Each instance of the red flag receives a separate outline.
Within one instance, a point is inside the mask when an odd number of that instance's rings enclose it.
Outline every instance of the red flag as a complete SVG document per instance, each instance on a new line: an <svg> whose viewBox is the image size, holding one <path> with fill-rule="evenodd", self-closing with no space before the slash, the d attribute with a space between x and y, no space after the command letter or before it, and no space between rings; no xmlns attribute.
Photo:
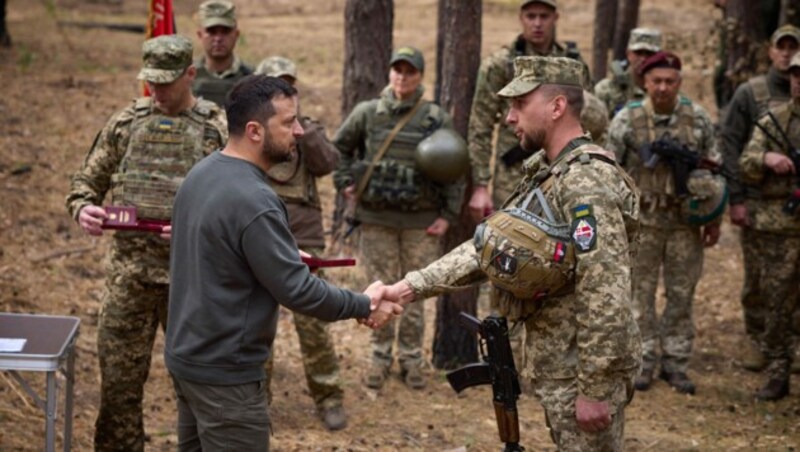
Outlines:
<svg viewBox="0 0 800 452"><path fill-rule="evenodd" d="M146 39L157 37L163 35L176 34L176 27L172 0L149 0L149 8L146 32ZM149 96L150 94L146 83L143 83L144 96Z"/></svg>

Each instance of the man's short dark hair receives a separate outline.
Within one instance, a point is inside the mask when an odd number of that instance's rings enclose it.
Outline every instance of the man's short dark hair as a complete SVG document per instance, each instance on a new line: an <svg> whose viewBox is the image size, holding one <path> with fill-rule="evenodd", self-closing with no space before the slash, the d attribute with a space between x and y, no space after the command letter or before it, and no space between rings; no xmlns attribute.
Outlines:
<svg viewBox="0 0 800 452"><path fill-rule="evenodd" d="M297 95L297 90L285 81L279 78L262 75L250 75L239 81L228 94L225 103L225 108L227 119L229 136L240 137L244 132L246 124L251 121L256 121L263 124L276 113L272 100L277 97L291 97Z"/></svg>
<svg viewBox="0 0 800 452"><path fill-rule="evenodd" d="M581 87L570 85L548 84L539 87L540 90L544 91L543 94L551 99L559 95L563 95L567 102L567 107L571 114L577 118L579 118L584 105L583 89Z"/></svg>

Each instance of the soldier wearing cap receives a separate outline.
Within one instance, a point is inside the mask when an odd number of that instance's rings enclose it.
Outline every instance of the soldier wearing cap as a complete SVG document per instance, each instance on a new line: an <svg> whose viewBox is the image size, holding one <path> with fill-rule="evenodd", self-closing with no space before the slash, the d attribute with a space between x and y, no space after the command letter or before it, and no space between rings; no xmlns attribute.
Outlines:
<svg viewBox="0 0 800 452"><path fill-rule="evenodd" d="M322 255L325 247L320 199L315 178L327 175L334 171L339 161L340 153L327 139L323 125L307 116L300 116L300 122L305 134L297 140L297 150L290 161L273 166L267 173L269 183L286 205L290 229L299 247L314 256ZM295 327L298 334L306 378L310 393L317 407L317 412L329 430L340 430L347 426L347 418L342 405L343 393L339 372L339 363L326 323L318 319L298 313L293 313ZM274 56L262 61L256 68L256 73L282 78L293 86L297 79L297 70L294 62L284 57ZM267 387L269 390L274 361L271 355L267 365Z"/></svg>
<svg viewBox="0 0 800 452"><path fill-rule="evenodd" d="M655 53L661 50L661 34L659 30L644 28L636 28L631 31L625 60L617 60L611 62L611 75L597 83L594 89L594 94L604 102L611 118L630 101L637 100L642 100L645 96L642 79L638 72L641 63Z"/></svg>
<svg viewBox="0 0 800 452"><path fill-rule="evenodd" d="M483 60L479 72L470 117L468 140L474 186L469 205L473 217L478 220L508 197L522 176L522 164L526 154L518 149L518 141L511 127L503 123L503 116L508 110L510 101L497 95L498 91L513 79L513 59L520 56L543 56L568 57L583 62L574 42L559 43L555 40L556 26L559 16L556 0L521 0L519 18L522 31L515 41ZM591 84L588 67L585 66L584 87L588 89ZM497 151L493 153L493 136L495 127L500 127L496 145ZM493 174L491 173L493 154L497 156Z"/></svg>
<svg viewBox="0 0 800 452"><path fill-rule="evenodd" d="M201 42L204 54L194 64L197 69L197 74L193 86L193 90L195 95L211 101L220 106L224 104L227 93L242 78L253 73L252 69L243 63L241 59L234 54L234 49L240 33L237 24L234 5L226 0L207 0L200 5L198 15L200 27L197 31L197 35Z"/></svg>
<svg viewBox="0 0 800 452"><path fill-rule="evenodd" d="M453 129L451 117L437 105L423 99L424 88L421 84L425 65L422 53L413 47L401 47L394 52L390 61L389 85L382 92L380 98L358 104L337 131L333 143L343 155L334 176L334 184L344 195L356 201L355 221L360 222L361 258L367 277L372 280L395 281L404 273L440 256L440 240L459 213L462 195L461 181L442 183L425 176L414 158L418 144L439 129ZM411 389L422 389L427 385L423 368L424 309L421 303L405 310L399 322L394 321L386 328L373 332L371 365L365 378L365 385L376 390L383 386L394 361L393 345L397 338L397 354L404 383Z"/></svg>
<svg viewBox="0 0 800 452"><path fill-rule="evenodd" d="M624 409L633 394L633 380L638 373L641 356L640 337L631 309L630 268L638 228L639 198L633 182L614 160L614 155L592 143L581 127L583 64L570 58L520 57L515 60L515 78L498 93L512 102L505 121L512 125L523 147L532 151L543 149L542 164L534 169L526 166L526 174L502 208L477 227L475 240L469 240L426 268L408 273L403 280L390 287L386 296L406 303L489 278L503 314L523 318L528 336L526 374L532 378L533 391L544 408L552 437L559 450L623 450ZM512 234L529 229L527 243ZM559 281L551 284L537 284L533 281Z"/></svg>
<svg viewBox="0 0 800 452"><path fill-rule="evenodd" d="M86 233L100 236L102 223L108 216L102 205L107 193L111 192L111 204L137 207L137 217L170 221L174 193L189 169L206 155L223 146L228 136L224 113L213 103L193 97L191 87L196 71L192 64L192 43L182 36L170 35L147 40L143 45L143 67L137 77L147 83L153 97L138 98L129 106L113 116L97 136L80 170L73 176L66 204L69 213ZM142 409L143 388L149 371L152 348L158 326L165 327L169 284L169 227L160 238L153 233L117 231L113 236L109 253L106 283L98 329L98 353L102 377L100 408L96 424L95 450L144 450L144 435Z"/></svg>
<svg viewBox="0 0 800 452"><path fill-rule="evenodd" d="M689 223L682 205L688 196L681 188L689 182L679 180L666 158L655 158L647 152L656 141L670 138L710 162L719 163L721 159L716 150L713 125L705 109L681 94L681 61L676 55L666 52L658 52L643 62L639 68L647 95L643 101L632 101L615 116L609 128L608 149L616 153L619 162L636 181L641 193L641 229L639 249L633 272L633 294L635 311L642 335L644 353L642 374L636 381L637 390L647 390L651 385L654 371L658 364L659 342L661 350L661 377L679 392L694 394L695 386L686 373L692 350L694 332L692 306L695 288L702 272L703 247L714 246L720 235L719 217L701 227ZM666 290L667 305L659 322L655 309L655 295L662 266Z"/></svg>
<svg viewBox="0 0 800 452"><path fill-rule="evenodd" d="M789 395L790 370L797 346L796 338L792 333L792 318L797 312L797 296L800 291L800 209L786 211L787 199L800 204L797 160L792 160L788 155L788 148L800 149L800 53L795 53L789 67L791 100L769 109L771 116L763 116L758 122L760 127L755 130L739 161L740 173L743 182L758 190L760 197L748 203L748 207L754 243L750 244L759 250L757 263L763 270L755 283L763 290L764 330L762 338L766 360L767 381L755 396L761 400L777 400Z"/></svg>
<svg viewBox="0 0 800 452"><path fill-rule="evenodd" d="M790 61L800 48L800 29L791 25L786 25L773 32L769 49L771 66L767 74L754 77L737 88L720 125L720 145L726 166L734 175L738 174L738 160L753 132L755 122L770 109L790 100L790 86L788 72ZM759 194L757 189L732 178L729 182L730 190L730 221L741 228L741 244L743 252L745 273L741 299L744 316L745 331L747 336L740 348L743 352L742 363L746 369L757 371L764 369L766 362L762 353L765 311L764 295L758 284L762 271L758 264L762 250L757 247L756 231L752 227L751 204L759 203ZM795 363L796 370L800 370L800 363Z"/></svg>

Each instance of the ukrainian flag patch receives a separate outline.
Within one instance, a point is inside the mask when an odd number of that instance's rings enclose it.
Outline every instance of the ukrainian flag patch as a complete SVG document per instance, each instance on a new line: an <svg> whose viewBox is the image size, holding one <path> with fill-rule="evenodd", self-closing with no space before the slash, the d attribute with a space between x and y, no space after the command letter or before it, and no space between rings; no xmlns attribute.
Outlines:
<svg viewBox="0 0 800 452"><path fill-rule="evenodd" d="M572 209L573 219L577 219L592 216L592 205L583 204L579 205Z"/></svg>

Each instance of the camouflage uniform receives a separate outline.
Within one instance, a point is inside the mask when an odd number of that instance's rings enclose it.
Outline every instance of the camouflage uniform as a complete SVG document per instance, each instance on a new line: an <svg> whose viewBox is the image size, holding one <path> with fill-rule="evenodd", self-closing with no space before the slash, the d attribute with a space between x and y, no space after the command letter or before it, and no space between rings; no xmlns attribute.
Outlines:
<svg viewBox="0 0 800 452"><path fill-rule="evenodd" d="M628 61L622 60L616 60L611 62L611 76L604 79L597 83L594 88L594 93L607 107L609 118L613 118L628 102L636 100L644 100L646 94L644 90L636 84L636 76ZM641 28L632 29L627 49L631 51L645 50L651 52L658 52L661 47L661 33L657 30Z"/></svg>
<svg viewBox="0 0 800 452"><path fill-rule="evenodd" d="M361 222L361 262L369 280L396 281L406 272L440 256L439 237L427 235L425 230L440 216L454 225L460 208L462 193L462 183L442 185L426 180L415 168L413 153L420 141L439 128L452 128L452 121L449 115L435 104L422 100L421 106L410 121L398 134L378 164L365 191L359 200L355 213L356 219ZM378 99L359 103L339 129L333 141L342 154L342 159L334 177L336 188L341 190L358 182L393 127L423 97L422 87L410 100L402 101L395 98L391 88L387 87ZM403 370L416 369L424 363L422 348L424 329L423 303L407 307L399 321L398 344L399 362ZM397 321L393 320L387 327L373 332L373 364L389 369L393 361L392 351ZM390 184L412 182L415 187L395 186L398 190L419 191L419 197L409 205L385 200L372 183ZM393 177L399 173L406 175Z"/></svg>
<svg viewBox="0 0 800 452"><path fill-rule="evenodd" d="M510 105L510 100L499 97L496 93L513 79L513 61L516 56L539 55L521 35L509 47L505 47L484 59L479 70L470 116L468 138L468 143L472 169L473 184L477 186L489 186L491 181L494 205L499 206L512 192L522 177L522 161L508 167L492 156L495 148L497 158L518 145L519 141L515 136L513 128L505 124L504 119ZM568 57L583 61L574 43L568 42L564 45L555 42L550 53L542 56ZM496 146L492 146L495 127L499 127ZM591 86L588 67L585 74L586 82L585 87ZM494 163L494 174L490 171Z"/></svg>
<svg viewBox="0 0 800 452"><path fill-rule="evenodd" d="M796 311L797 295L800 291L800 211L790 215L782 212L783 205L797 186L797 175L777 175L763 164L766 151L786 154L786 149L767 138L766 134L757 129L741 156L739 165L742 181L759 190L761 196L748 204L755 242L759 249L757 264L768 271L760 272L756 282L761 291L765 316L763 339L765 356L768 361L767 373L769 378L788 382L790 368L793 356L792 315ZM800 108L797 101L791 101L770 110L788 136L792 146L796 149L800 147ZM768 116L758 121L772 136L781 139L781 134ZM800 68L800 56L795 58Z"/></svg>
<svg viewBox="0 0 800 452"><path fill-rule="evenodd" d="M685 97L680 96L674 111L669 115L655 113L649 99L630 103L614 117L609 130L608 149L616 153L618 160L635 180L642 192L640 246L633 272L633 293L635 313L642 335L644 353L643 368L651 373L657 363L657 348L660 341L662 352L662 371L672 373L686 371L691 353L694 334L692 315L692 302L695 288L702 272L703 250L700 227L688 225L680 214L680 202L675 192L675 183L671 168L666 161L660 160L653 169L644 167L639 155L640 147L668 134L715 163L721 160L716 150L713 126L705 110ZM659 324L656 319L655 296L662 265L666 290L667 304Z"/></svg>
<svg viewBox="0 0 800 452"><path fill-rule="evenodd" d="M577 242L578 218L596 219L592 245L575 253L577 263L567 288L538 299L521 300L498 288L493 289L504 313L515 313L524 317L527 335L526 352L529 361L524 370L531 377L535 395L544 407L553 439L561 450L621 450L625 406L633 393L633 379L638 374L641 356L640 336L630 306L630 266L638 229L638 194L632 181L614 161L613 155L589 143L588 137L575 138L551 163L542 152L535 154L537 163L525 166L526 174L505 206L520 206L534 189L541 189L557 223L573 223L571 236ZM474 241L469 240L422 270L409 273L404 278L414 291L417 299L439 294L457 287L478 282L484 279ZM578 395L608 402L613 420L609 428L598 434L588 434L578 429L575 416L575 401ZM564 58L538 66L550 83L564 83ZM517 77L526 76L542 59L517 59ZM574 63L570 67L577 73Z"/></svg>
<svg viewBox="0 0 800 452"><path fill-rule="evenodd" d="M790 91L788 75L780 72L773 67L764 75L755 77L739 86L735 92L720 126L720 146L726 168L735 176L739 173L738 161L753 131L755 122L770 109L790 100ZM759 284L761 270L757 263L760 259L763 249L757 245L757 230L745 226L741 231L740 239L744 261L744 281L741 298L746 333L754 343L761 344L764 330L765 306ZM755 208L760 201L757 189L741 182L736 178L730 178L729 185L731 206L744 203L748 209ZM800 39L800 32L796 32L797 39Z"/></svg>
<svg viewBox="0 0 800 452"><path fill-rule="evenodd" d="M234 55L233 63L229 68L219 73L209 71L205 66L205 57L201 57L194 62L197 72L192 88L195 95L211 101L220 106L224 105L227 94L237 82L248 75L253 74L253 70L242 62L239 57ZM201 28L209 28L217 26L231 28L236 28L235 5L225 0L207 0L200 5L198 13Z"/></svg>
<svg viewBox="0 0 800 452"><path fill-rule="evenodd" d="M158 325L165 327L169 285L169 243L152 233L119 231L114 234L108 256L107 273L98 329L98 354L102 376L100 408L96 424L95 445L96 450L144 450L144 433L142 411L143 390L150 366L152 347ZM173 192L163 186L182 181L184 173L199 159L224 145L227 138L227 127L223 111L210 102L199 99L193 107L174 116L164 115L154 108L150 98L139 98L131 105L113 116L98 135L80 170L73 176L66 204L69 214L77 221L81 208L90 205L101 205L108 191L112 190L112 204L136 205L138 216L169 220ZM145 68L139 76L150 81L162 76L161 83L172 82L162 69L148 67L148 48L160 43L164 54L180 52L186 56L184 70L191 62L191 42L183 38L163 37L145 41ZM171 39L182 39L187 49L164 49ZM135 179L143 177L160 181L137 184ZM160 206L151 204L154 197ZM164 184L165 177L171 182Z"/></svg>

